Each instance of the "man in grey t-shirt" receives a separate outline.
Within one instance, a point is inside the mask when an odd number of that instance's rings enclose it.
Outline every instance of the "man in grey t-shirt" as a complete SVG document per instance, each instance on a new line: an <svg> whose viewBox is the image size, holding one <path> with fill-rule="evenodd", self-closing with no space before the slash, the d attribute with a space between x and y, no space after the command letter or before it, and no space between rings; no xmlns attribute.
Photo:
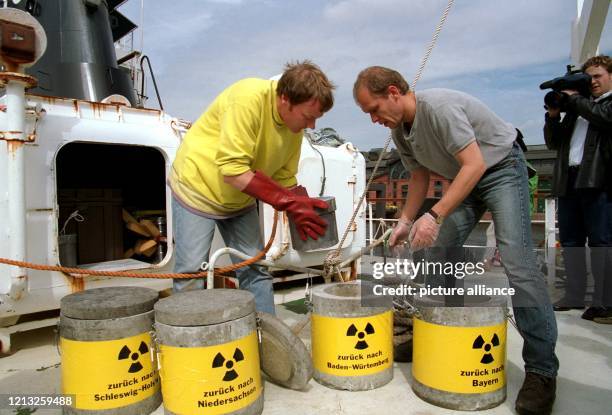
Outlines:
<svg viewBox="0 0 612 415"><path fill-rule="evenodd" d="M376 66L365 69L358 75L353 91L356 102L364 112L370 115L372 121L392 129L392 135L404 165L409 170L408 197L401 213L401 217L390 238L391 247L408 239L413 250L430 247L449 248L461 247L486 210L491 211L500 253L511 286L517 292L513 298L514 311L519 329L524 339L523 354L526 376L516 401L516 409L521 414L547 414L551 412L555 397L558 360L554 352L557 335L556 322L542 273L537 268L531 240L527 167L522 151L516 143L517 131L477 99L461 92L443 89L426 90L415 94L400 74L392 69ZM453 181L449 189L431 209L415 220L427 194L431 170Z"/></svg>
<svg viewBox="0 0 612 415"><path fill-rule="evenodd" d="M455 155L476 141L487 169L492 167L509 154L518 133L513 126L501 119L476 98L462 92L446 89L430 89L415 93L417 105L414 119L408 132L404 125L393 129L393 139L399 151L403 163L410 172L422 166L448 179L454 179L460 171L461 166Z"/></svg>

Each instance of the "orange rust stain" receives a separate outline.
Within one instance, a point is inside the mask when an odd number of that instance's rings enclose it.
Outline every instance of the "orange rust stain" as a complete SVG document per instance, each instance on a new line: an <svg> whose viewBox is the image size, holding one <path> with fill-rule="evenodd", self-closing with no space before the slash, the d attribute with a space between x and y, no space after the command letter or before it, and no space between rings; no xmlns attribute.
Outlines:
<svg viewBox="0 0 612 415"><path fill-rule="evenodd" d="M71 285L71 292L79 292L84 290L84 279L81 277L69 277L69 278Z"/></svg>
<svg viewBox="0 0 612 415"><path fill-rule="evenodd" d="M95 115L100 116L101 116L103 111L106 104L99 103L95 102L91 102L92 108L94 112Z"/></svg>
<svg viewBox="0 0 612 415"><path fill-rule="evenodd" d="M54 104L58 101L71 101L75 111L78 112L79 108L79 102L83 103L87 103L93 106L95 110L101 111L114 108L116 112L120 112L122 108L132 111L139 112L143 112L162 116L163 112L157 109L143 108L130 107L122 103L111 102L107 103L97 102L80 99L75 99L43 95L31 93L28 93L27 95L41 100L50 104Z"/></svg>
<svg viewBox="0 0 612 415"><path fill-rule="evenodd" d="M8 149L8 153L11 154L15 153L19 149L23 146L23 142L18 140L8 140L7 143Z"/></svg>
<svg viewBox="0 0 612 415"><path fill-rule="evenodd" d="M52 96L38 96L41 98L47 103L52 105L56 103L57 98Z"/></svg>
<svg viewBox="0 0 612 415"><path fill-rule="evenodd" d="M22 141L24 140L20 137L23 133L20 131L0 131L0 140L3 140L9 142L9 143L15 141Z"/></svg>
<svg viewBox="0 0 612 415"><path fill-rule="evenodd" d="M31 76L24 74L13 72L0 72L0 83L5 84L11 81L15 81L20 82L25 84L26 88L30 88L37 85L37 79Z"/></svg>
<svg viewBox="0 0 612 415"><path fill-rule="evenodd" d="M356 280L357 274L357 267L356 260L352 262L350 268L350 280Z"/></svg>

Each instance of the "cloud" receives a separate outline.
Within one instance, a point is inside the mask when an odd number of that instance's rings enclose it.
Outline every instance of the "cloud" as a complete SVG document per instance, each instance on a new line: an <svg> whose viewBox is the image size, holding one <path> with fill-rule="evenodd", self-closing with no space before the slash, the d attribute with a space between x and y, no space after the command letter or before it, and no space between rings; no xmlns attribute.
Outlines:
<svg viewBox="0 0 612 415"><path fill-rule="evenodd" d="M166 109L172 114L194 120L225 86L250 75L267 78L280 72L287 61L309 58L315 60L338 86L335 107L318 125L335 127L341 135L357 143L362 148L380 146L387 135L387 130L372 125L352 101L352 84L357 73L368 65L385 65L399 70L408 81L412 80L446 4L446 0L423 0L407 2L398 0L312 0L308 1L250 0L241 2L239 7L230 7L240 0L226 0L225 4L212 1L186 0L174 3L158 0L147 0L145 12L145 52L151 57ZM574 4L554 0L499 2L471 0L467 2L455 2L417 88L448 87L466 91L482 99L504 118L518 126L525 125L534 137L541 134L534 126L541 112L541 93L536 86L543 80L559 74L569 60L571 23L576 13ZM612 31L608 23L602 35L602 50L612 50Z"/></svg>
<svg viewBox="0 0 612 415"><path fill-rule="evenodd" d="M344 0L325 6L323 14L324 18L333 23L341 23L370 22L380 19L381 29L390 20L405 20L411 18L415 20L428 19L434 16L438 9L443 10L439 6L448 3L442 0L419 0L408 3L401 0L377 0L375 3L370 0Z"/></svg>
<svg viewBox="0 0 612 415"><path fill-rule="evenodd" d="M243 2L243 0L206 0L206 2L215 3L226 4L235 5L242 4Z"/></svg>

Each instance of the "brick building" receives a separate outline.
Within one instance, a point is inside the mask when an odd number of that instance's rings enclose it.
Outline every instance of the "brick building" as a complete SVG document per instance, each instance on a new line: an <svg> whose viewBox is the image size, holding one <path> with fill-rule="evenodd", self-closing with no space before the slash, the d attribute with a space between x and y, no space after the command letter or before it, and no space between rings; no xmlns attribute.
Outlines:
<svg viewBox="0 0 612 415"><path fill-rule="evenodd" d="M394 218L401 210L409 192L408 180L410 176L403 166L397 150L393 149L384 154L378 170L370 188L367 198L369 202L375 202L373 217L379 217ZM529 145L526 157L538 173L538 188L534 196L534 202L537 208L537 217L543 215L544 209L544 200L550 196L553 166L556 152L547 149L545 145ZM430 176L430 183L427 198L440 199L450 185L451 181L432 172ZM363 153L366 160L366 174L369 179L382 150L380 147Z"/></svg>

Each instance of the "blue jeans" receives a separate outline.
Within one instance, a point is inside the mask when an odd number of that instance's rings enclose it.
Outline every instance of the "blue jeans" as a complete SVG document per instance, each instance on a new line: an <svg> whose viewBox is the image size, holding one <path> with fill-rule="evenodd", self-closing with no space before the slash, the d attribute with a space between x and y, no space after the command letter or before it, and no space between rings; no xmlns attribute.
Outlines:
<svg viewBox="0 0 612 415"><path fill-rule="evenodd" d="M487 209L492 213L498 247L510 286L515 289L513 304L517 325L524 340L522 356L525 362L525 370L549 377L556 376L559 364L555 351L557 335L557 327L544 276L537 267L535 254L532 247L531 226L529 211L529 194L527 170L524 155L516 143L507 157L494 166L488 169L470 194L455 211L450 214L441 227L435 249L448 249L453 259L457 261L457 252Z"/></svg>
<svg viewBox="0 0 612 415"><path fill-rule="evenodd" d="M578 170L570 169L568 180L568 190L566 196L558 198L559 205L558 210L559 229L567 280L562 305L575 306L584 306L587 280L586 251L585 245L587 238L590 251L591 269L594 280L593 306L599 306L612 307L612 269L611 265L612 241L612 198L604 191L597 189L573 189Z"/></svg>
<svg viewBox="0 0 612 415"><path fill-rule="evenodd" d="M202 263L208 261L215 228L217 226L226 245L250 256L254 256L263 249L263 242L260 233L259 219L256 208L240 216L219 220L209 219L192 213L173 198L172 203L174 237L175 247L175 263L174 272L179 273L199 273ZM255 297L256 310L275 314L272 278L265 268L259 265L253 265L237 269L236 273L241 289L249 290ZM196 279L174 279L173 286L173 291L178 292L204 288L204 278ZM243 261L237 257L231 256L233 263Z"/></svg>

